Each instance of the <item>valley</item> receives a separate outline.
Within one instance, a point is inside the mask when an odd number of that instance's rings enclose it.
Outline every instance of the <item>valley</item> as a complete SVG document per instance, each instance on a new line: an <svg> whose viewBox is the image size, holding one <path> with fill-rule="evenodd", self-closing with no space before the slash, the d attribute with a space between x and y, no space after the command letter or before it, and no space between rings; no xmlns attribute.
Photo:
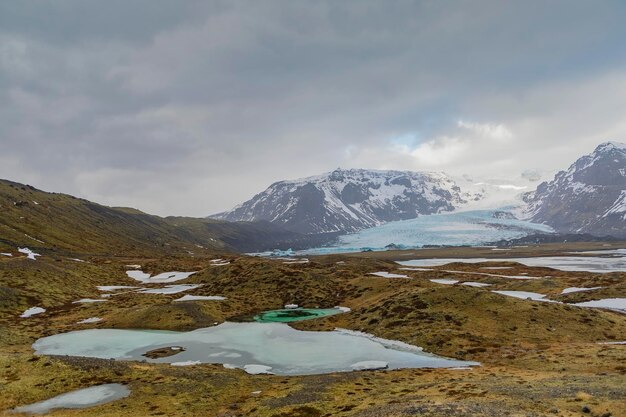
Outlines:
<svg viewBox="0 0 626 417"><path fill-rule="evenodd" d="M606 299L626 299L625 272L589 273L527 266L500 258L520 254L561 256L584 250L593 251L583 256L607 256L592 253L626 248L626 243L600 243L514 247L513 254L478 248L450 248L311 256L304 262L221 253L202 255L127 256L123 257L83 256L80 262L48 252L32 260L14 250L0 258L0 316L2 333L0 339L0 409L7 410L81 388L103 384L124 384L131 392L126 398L84 409L60 410L53 415L116 416L120 415L303 416L343 415L347 416L446 415L547 415L580 416L586 406L593 415L623 416L626 394L626 349L616 342L626 341L626 314L610 309L577 307L573 304ZM448 369L427 368L323 373L319 375L256 375L217 364L199 364L186 352L169 355L166 362L179 362L186 367L135 360L116 361L108 358L36 354L31 345L42 337L90 329L149 329L182 332L215 328L231 322L249 322L254 315L288 305L317 308L347 307L344 313L273 326L289 326L298 331L331 332L338 327L420 347L432 354L481 364L470 368ZM486 257L482 262L410 267L394 262L403 259L458 257ZM535 301L495 292L525 291L542 295L555 302ZM133 287L166 288L173 285L188 286L183 292L155 291L149 293ZM23 319L19 314L37 305L46 311ZM408 278L387 278L370 274L381 271ZM187 348L184 339L165 344ZM184 295L209 299L178 301ZM107 300L93 303L75 303L79 299ZM272 366L269 355L259 365ZM194 274L174 274L167 271L190 271ZM593 288L563 293L568 288ZM275 351L276 360L280 361L280 350Z"/></svg>

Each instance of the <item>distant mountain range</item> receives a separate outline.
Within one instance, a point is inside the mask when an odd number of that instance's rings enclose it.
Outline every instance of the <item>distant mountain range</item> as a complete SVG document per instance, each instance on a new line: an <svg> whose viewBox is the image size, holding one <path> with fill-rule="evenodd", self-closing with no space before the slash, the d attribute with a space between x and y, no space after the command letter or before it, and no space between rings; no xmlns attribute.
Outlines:
<svg viewBox="0 0 626 417"><path fill-rule="evenodd" d="M599 145L591 154L583 156L570 166L568 170L559 172L552 181L540 184L535 191L524 195L525 207L525 218L535 222L548 224L561 233L588 233L596 235L611 235L621 237L626 237L626 144L614 142L606 142Z"/></svg>
<svg viewBox="0 0 626 417"><path fill-rule="evenodd" d="M463 190L448 174L440 173L354 169L346 170L338 169L329 173L296 180L276 182L262 192L231 210L210 217L230 221L268 221L289 230L304 234L333 232L348 233L394 221L411 219L424 215L453 211L475 203L491 202L485 188L468 187L467 180ZM597 235L626 236L626 169L625 144L607 142L598 146L593 153L582 157L566 171L560 172L553 181L543 183L533 192L520 194L518 213L530 221L547 224L562 233L589 233ZM516 188L512 186L500 186L504 188Z"/></svg>
<svg viewBox="0 0 626 417"><path fill-rule="evenodd" d="M24 246L38 250L54 250L60 253L81 253L126 256L142 253L189 253L212 251L254 252L275 249L301 249L318 246L341 234L352 232L389 222L466 208L471 204L485 202L485 193L463 191L457 183L445 174L354 169L337 171L299 180L277 182L261 193L230 211L208 218L170 217L164 218L147 214L135 209L109 207L67 195L41 191L26 185L0 179L0 253ZM552 181L542 183L535 191L523 195L523 203L517 212L525 219L553 227L557 232L626 238L626 144L607 142L598 146L591 154L581 157L565 171L559 172Z"/></svg>
<svg viewBox="0 0 626 417"><path fill-rule="evenodd" d="M392 221L412 219L418 216L452 211L478 197L462 191L452 179L443 173L434 173L399 171L383 171L359 169L342 170L338 169L329 173L297 180L276 182L261 193L231 210L211 217L229 221L255 221L264 220L283 226L287 229L303 233L353 232Z"/></svg>

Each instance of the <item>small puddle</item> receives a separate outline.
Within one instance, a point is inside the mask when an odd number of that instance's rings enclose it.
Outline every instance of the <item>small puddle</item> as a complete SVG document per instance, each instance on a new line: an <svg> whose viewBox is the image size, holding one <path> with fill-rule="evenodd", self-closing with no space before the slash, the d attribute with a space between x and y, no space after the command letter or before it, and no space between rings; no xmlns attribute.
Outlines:
<svg viewBox="0 0 626 417"><path fill-rule="evenodd" d="M298 308L294 309L283 309L266 311L254 316L254 321L261 323L272 323L270 322L286 323L306 320L330 316L342 313L343 311L337 308L325 309L315 309Z"/></svg>
<svg viewBox="0 0 626 417"><path fill-rule="evenodd" d="M130 396L130 391L125 385L113 383L94 386L65 393L49 399L28 405L17 407L10 411L17 413L40 414L46 414L52 410L61 408L70 409L78 409L91 407L107 403Z"/></svg>

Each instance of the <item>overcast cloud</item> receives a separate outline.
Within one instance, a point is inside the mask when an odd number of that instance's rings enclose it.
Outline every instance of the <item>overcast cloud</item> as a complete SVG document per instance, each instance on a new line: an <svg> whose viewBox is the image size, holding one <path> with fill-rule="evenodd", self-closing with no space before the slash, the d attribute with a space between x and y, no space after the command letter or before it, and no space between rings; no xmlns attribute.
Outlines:
<svg viewBox="0 0 626 417"><path fill-rule="evenodd" d="M431 170L520 184L541 176L544 180L605 140L626 141L626 1L294 1L214 1L106 0L49 1L7 0L0 3L0 177L26 183L48 191L65 192L109 205L132 206L154 214L203 216L229 208L278 181L344 168Z"/></svg>

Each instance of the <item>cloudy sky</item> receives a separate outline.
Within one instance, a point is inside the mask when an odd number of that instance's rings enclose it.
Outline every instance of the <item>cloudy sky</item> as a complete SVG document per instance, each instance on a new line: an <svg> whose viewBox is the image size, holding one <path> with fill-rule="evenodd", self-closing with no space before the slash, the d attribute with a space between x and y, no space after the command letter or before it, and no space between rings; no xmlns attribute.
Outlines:
<svg viewBox="0 0 626 417"><path fill-rule="evenodd" d="M30 184L48 191L66 192L109 205L133 206L154 214L203 216L232 207L278 180L313 175L340 167L445 171L453 175L521 184L531 171L547 178L605 140L626 141L626 1L611 1L314 1L280 0L220 1L101 0L53 1L5 0L0 3L0 177Z"/></svg>

